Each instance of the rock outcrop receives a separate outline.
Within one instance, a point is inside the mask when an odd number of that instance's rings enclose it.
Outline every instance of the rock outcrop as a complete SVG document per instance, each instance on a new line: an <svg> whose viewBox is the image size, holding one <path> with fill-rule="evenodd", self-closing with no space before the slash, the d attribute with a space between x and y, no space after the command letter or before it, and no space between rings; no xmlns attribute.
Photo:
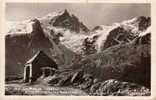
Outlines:
<svg viewBox="0 0 156 100"><path fill-rule="evenodd" d="M72 14L71 16L67 10L66 10L59 16L54 17L56 18L51 19L50 24L51 24L56 27L60 27L68 29L77 33L82 32L89 32L89 29L81 22L79 22L79 19L74 15Z"/></svg>

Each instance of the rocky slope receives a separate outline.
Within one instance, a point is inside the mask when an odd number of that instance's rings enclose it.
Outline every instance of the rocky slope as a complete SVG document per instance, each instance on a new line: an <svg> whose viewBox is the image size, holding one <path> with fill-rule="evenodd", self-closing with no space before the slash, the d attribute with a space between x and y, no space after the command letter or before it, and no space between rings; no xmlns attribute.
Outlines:
<svg viewBox="0 0 156 100"><path fill-rule="evenodd" d="M107 49L99 53L91 55L87 57L80 62L72 66L79 68L81 66L82 69L87 73L91 74L95 77L100 78L103 80L108 80L106 79L114 78L120 80L133 82L144 85L150 87L150 68L151 64L150 44L150 33L144 36L136 38L132 42L125 44L121 44L114 46L110 47Z"/></svg>
<svg viewBox="0 0 156 100"><path fill-rule="evenodd" d="M58 73L54 76L46 78L48 79L49 78L48 84L60 86L71 86L82 89L91 95L100 95L107 96L105 95L132 96L149 96L150 94L150 86L151 82L150 78L151 72L151 66L150 41L151 43L150 36L151 34L147 32L143 35L136 38L131 42L129 43L116 45L107 49L102 52L94 54L91 55L86 57L79 62L75 62L69 69Z"/></svg>
<svg viewBox="0 0 156 100"><path fill-rule="evenodd" d="M91 49L94 48L96 49L94 51L100 52L101 51L105 50L105 49L114 45L117 45L122 43L126 43L130 42L141 34L149 28L151 24L150 19L150 17L139 16L141 17L137 17L129 20L124 21L120 23L113 23L113 24L109 26L105 26L103 25L97 26L91 31L92 35L89 36L85 39L89 40L87 42L88 44L92 44L92 47L90 47Z"/></svg>

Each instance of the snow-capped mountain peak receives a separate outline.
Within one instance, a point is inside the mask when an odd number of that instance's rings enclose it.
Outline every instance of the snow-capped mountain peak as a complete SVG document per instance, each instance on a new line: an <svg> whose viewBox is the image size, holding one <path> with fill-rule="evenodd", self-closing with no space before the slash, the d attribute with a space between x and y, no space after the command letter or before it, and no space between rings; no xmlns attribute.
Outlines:
<svg viewBox="0 0 156 100"><path fill-rule="evenodd" d="M65 11L51 13L43 17L37 18L37 23L34 19L18 22L10 23L11 27L11 31L9 31L9 33L24 34L32 33L36 26L38 21L39 22L45 36L47 37L51 36L55 39L56 37L61 43L74 52L79 54L83 52L82 47L83 49L84 43L86 40L89 44L87 45L92 45L91 48L95 48L97 52L100 52L109 47L113 45L119 44L124 42L125 43L131 41L135 38L142 35L147 33L150 32L150 27L149 29L150 23L150 18L146 17L138 17L118 23L114 23L110 26L106 25L101 25L97 26L92 30L90 31L83 25L75 15L71 14L66 10L63 10ZM77 34L80 33L86 33L88 32L88 30L90 34Z"/></svg>
<svg viewBox="0 0 156 100"><path fill-rule="evenodd" d="M22 34L31 33L32 29L31 31L31 26L33 22L33 19L38 19L40 21L42 28L52 27L65 29L68 30L72 31L73 32L79 33L83 32L84 33L88 33L89 29L81 22L79 20L74 14L70 14L67 10L63 10L65 11L57 12L50 13L42 17L38 17L28 20L21 21L17 22L18 21L12 21L12 22L10 21L6 22L7 26L6 31L7 29L7 34L13 34L11 33Z"/></svg>

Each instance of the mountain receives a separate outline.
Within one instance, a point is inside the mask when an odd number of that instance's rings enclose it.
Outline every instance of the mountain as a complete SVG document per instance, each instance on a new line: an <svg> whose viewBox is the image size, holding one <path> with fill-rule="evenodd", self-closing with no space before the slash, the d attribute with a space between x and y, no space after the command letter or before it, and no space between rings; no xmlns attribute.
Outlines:
<svg viewBox="0 0 156 100"><path fill-rule="evenodd" d="M5 48L6 52L6 56L5 60L6 65L5 66L7 70L6 71L6 78L8 75L12 75L21 74L22 76L23 71L24 63L25 65L26 61L30 59L33 55L40 50L42 50L53 59L56 61L59 66L62 66L71 63L72 60L75 53L70 50L60 43L58 41L59 38L57 36L53 35L54 36L44 33L44 32L40 22L38 19L33 19L32 21L31 19L32 31L29 33L24 33L18 34L20 33L14 33L7 35L6 36L5 42L6 44Z"/></svg>
<svg viewBox="0 0 156 100"><path fill-rule="evenodd" d="M150 33L147 33L146 35L140 36L136 38L132 41L128 43L124 44L121 44L109 47L109 48L99 53L97 53L90 55L86 57L78 63L74 64L73 67L75 69L81 69L83 70L85 74L89 74L93 76L95 77L93 78L99 78L102 80L114 79L136 83L146 86L150 87L150 75L151 69L150 71L151 65L151 52L150 46L151 48L150 41Z"/></svg>
<svg viewBox="0 0 156 100"><path fill-rule="evenodd" d="M37 19L38 19L42 28L43 32L45 36L49 37L51 36L54 40L58 42L60 41L62 45L66 46L69 49L77 54L81 54L83 51L81 50L82 44L82 42L87 35L88 37L89 30L83 23L79 21L79 20L74 14L70 14L67 10L62 11L57 13L56 12L50 13L49 14L42 17L38 17ZM7 22L7 34L11 35L12 34L31 34L32 30L33 30L32 25L34 22L32 21L33 19L34 18L19 22L10 22L12 21Z"/></svg>
<svg viewBox="0 0 156 100"><path fill-rule="evenodd" d="M116 96L149 96L150 94L151 80L151 34L150 30L148 30L143 33L128 43L115 45L110 47L105 50L101 52L92 54L85 57L80 60L73 62L73 64L67 69L55 74L54 76L50 76L45 79L49 79L47 83L53 86L72 86L83 90L91 95L102 96L109 96L107 95Z"/></svg>
<svg viewBox="0 0 156 100"><path fill-rule="evenodd" d="M105 26L101 25L93 29L89 35L84 38L84 40L82 44L83 50L85 50L86 56L83 57L82 60L74 62L69 68L73 70L71 72L69 71L65 78L63 73L62 72L62 76L58 84L63 85L76 84L80 84L80 83L71 83L74 82L72 80L76 77L77 82L81 82L83 80L89 80L91 79L83 79L86 75L92 79L90 80L98 79L102 81L106 81L110 79L115 79L123 82L123 81L135 83L150 88L151 83L150 79L151 71L151 33L150 20L143 21L145 25L141 24L142 26L138 23L142 23L140 19L141 18L149 19L150 18L142 17L138 17L131 20L124 21L120 23L116 23L111 26ZM81 84L90 84L85 82L86 83L81 83ZM99 45L101 49L97 48ZM140 27L143 27L140 31ZM86 87L87 89L87 85L85 85Z"/></svg>
<svg viewBox="0 0 156 100"><path fill-rule="evenodd" d="M136 38L132 41L128 43L124 44L121 44L110 47L107 49L101 52L90 55L85 57L80 61L75 62L68 68L70 69L61 72L52 77L48 83L55 86L55 85L60 86L72 86L86 91L89 93L94 93L90 95L104 95L102 96L111 95L122 95L127 96L150 95L151 79L151 33L147 33L143 35Z"/></svg>
<svg viewBox="0 0 156 100"><path fill-rule="evenodd" d="M37 19L41 22L41 26L45 27L45 28L49 26L50 27L54 27L67 29L73 32L79 33L81 32L85 33L89 32L89 29L81 22L79 20L74 14L71 14L66 10L59 12L58 13L54 12L42 17L38 17ZM9 21L5 24L7 24L7 27L8 33L14 33L12 32L20 33L24 32L26 33L30 33L29 30L31 30L31 19L27 20L19 22L13 22Z"/></svg>
<svg viewBox="0 0 156 100"><path fill-rule="evenodd" d="M93 54L99 52L100 52L112 46L124 43L128 43L140 35L145 31L149 29L150 23L150 18L142 17L144 16L134 18L130 20L124 21L120 23L115 23L109 26L104 25L96 26L93 30L89 31L87 27L82 24L82 22L79 22L78 18L75 16L71 14L66 10L63 11L58 13L53 13L46 15L46 16L35 19L31 19L20 22L9 22L7 23L8 27L8 34L6 37L6 64L7 68L15 70L14 69L9 67L14 66L19 67L23 66L26 60L31 57L39 50L44 50L51 56L57 60L60 65L65 65L62 63L71 64L73 60L71 59L76 59L78 58L72 55L79 55L83 57L87 55ZM25 56L21 56L22 52L26 52ZM23 73L23 71L22 67L19 72ZM72 56L68 58L68 54ZM82 57L78 57L79 60ZM5 73L9 73L11 72L7 72Z"/></svg>
<svg viewBox="0 0 156 100"><path fill-rule="evenodd" d="M23 76L23 68L25 63L40 50L42 50L51 58L57 63L59 67L59 71L55 75L51 77L47 77L48 84L62 86L72 85L77 87L86 91L92 91L92 88L95 88L97 84L93 82L100 79L100 85L97 91L103 91L111 89L112 85L111 84L115 85L118 84L119 89L123 89L123 91L130 91L129 88L133 90L135 86L139 91L145 90L144 93L149 95L150 88L151 60L151 24L150 17L146 17L142 16L138 17L118 23L114 23L111 25L100 25L90 30L81 22L79 20L75 15L71 14L66 10L56 13L51 13L45 16L38 18L34 18L19 22L8 22L8 32L5 39L6 46L5 47L6 52L5 57L6 78L11 75L17 75ZM128 88L121 87L126 85ZM123 82L127 82L126 84Z"/></svg>
<svg viewBox="0 0 156 100"><path fill-rule="evenodd" d="M146 17L142 16L138 17L118 23L114 23L111 25L100 25L89 31L87 27L83 25L79 25L83 23L79 22L78 18L72 14L71 14L66 10L64 10L64 11L56 13L55 12L39 18L37 18L40 22L43 30L45 34L46 35L55 37L57 42L58 41L59 41L69 49L79 55L87 55L92 54L98 52L100 52L109 47L115 45L122 43L126 43L131 41L144 31L150 26L150 17ZM21 22L8 22L8 30L9 28L8 34L14 33L19 34L26 34L31 33L32 29L32 23L31 18L30 20L26 20ZM73 28L76 27L78 28ZM82 31L77 31L80 30Z"/></svg>
<svg viewBox="0 0 156 100"><path fill-rule="evenodd" d="M51 24L56 27L61 27L72 30L73 31L77 33L79 33L81 31L88 32L89 30L81 21L80 23L78 19L75 15L71 14L73 15L70 15L67 10L65 10L62 14L61 16L57 16L50 21L50 25Z"/></svg>
<svg viewBox="0 0 156 100"><path fill-rule="evenodd" d="M91 34L90 36L86 37L87 42L86 41L83 42L89 43L88 44L89 46L87 47L87 46L84 48L90 48L92 49L93 47L95 52L100 52L108 48L109 47L120 44L125 43L131 42L134 39L140 35L144 32L149 28L151 24L150 19L150 17L139 16L141 17L136 17L132 19L124 21L120 23L113 23L113 24L109 26L103 25L97 26L90 32ZM92 44L91 46L89 45Z"/></svg>

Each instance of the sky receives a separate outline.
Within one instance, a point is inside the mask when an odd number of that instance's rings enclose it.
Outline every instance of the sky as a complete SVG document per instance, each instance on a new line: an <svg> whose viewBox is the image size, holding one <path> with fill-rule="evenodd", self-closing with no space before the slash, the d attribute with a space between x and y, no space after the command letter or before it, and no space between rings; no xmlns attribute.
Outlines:
<svg viewBox="0 0 156 100"><path fill-rule="evenodd" d="M20 21L25 20L36 17L41 17L53 12L57 12L62 11L66 9L72 14L76 15L79 19L81 21L90 29L94 28L95 26L102 25L109 25L115 22L122 22L120 21L131 19L138 16L150 16L150 4L122 4L116 3L118 4L112 3L7 3L6 6L5 16L7 21Z"/></svg>

